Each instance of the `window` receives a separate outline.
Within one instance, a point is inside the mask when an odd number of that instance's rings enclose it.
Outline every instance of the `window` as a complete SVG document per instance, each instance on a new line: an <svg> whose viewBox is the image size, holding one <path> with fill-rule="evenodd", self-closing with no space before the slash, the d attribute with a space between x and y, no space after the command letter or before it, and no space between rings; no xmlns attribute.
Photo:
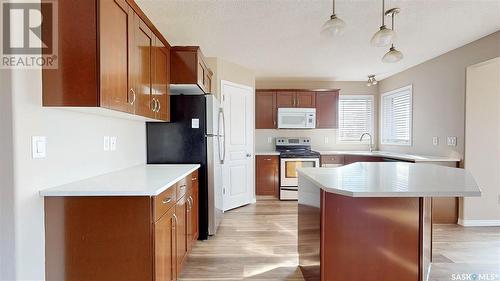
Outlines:
<svg viewBox="0 0 500 281"><path fill-rule="evenodd" d="M400 145L406 145L410 146L412 143L412 87L411 85L381 95L381 144Z"/></svg>
<svg viewBox="0 0 500 281"><path fill-rule="evenodd" d="M370 133L373 138L374 118L374 97L365 95L339 95L339 121L338 142L359 142L360 138L363 133ZM368 138L364 138L364 142L369 142Z"/></svg>

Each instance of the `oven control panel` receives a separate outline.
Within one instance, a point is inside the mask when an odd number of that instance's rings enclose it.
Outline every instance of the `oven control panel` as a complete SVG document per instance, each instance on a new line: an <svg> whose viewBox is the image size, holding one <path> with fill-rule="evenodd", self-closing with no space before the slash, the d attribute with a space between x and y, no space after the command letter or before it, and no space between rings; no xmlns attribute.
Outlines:
<svg viewBox="0 0 500 281"><path fill-rule="evenodd" d="M279 146L310 146L311 144L311 139L307 137L302 137L294 138L296 137L291 138L283 137L279 137L277 138L276 139L276 145Z"/></svg>

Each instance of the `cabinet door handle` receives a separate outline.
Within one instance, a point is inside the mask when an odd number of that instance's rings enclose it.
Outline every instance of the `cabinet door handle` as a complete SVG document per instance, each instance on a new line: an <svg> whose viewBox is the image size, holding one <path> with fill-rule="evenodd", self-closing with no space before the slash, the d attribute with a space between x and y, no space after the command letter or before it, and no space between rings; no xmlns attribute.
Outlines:
<svg viewBox="0 0 500 281"><path fill-rule="evenodd" d="M173 198L169 197L163 200L162 201L163 204L167 204L171 202L173 200L171 199Z"/></svg>
<svg viewBox="0 0 500 281"><path fill-rule="evenodd" d="M130 93L132 94L132 101L129 103L132 105L134 104L136 100L136 96L135 92L133 88L131 88L129 92Z"/></svg>
<svg viewBox="0 0 500 281"><path fill-rule="evenodd" d="M157 105L156 104L156 99L154 98L152 99L151 100L151 106L150 104L151 108L151 111L155 112L156 110Z"/></svg>
<svg viewBox="0 0 500 281"><path fill-rule="evenodd" d="M176 214L173 214L174 224L173 228L175 228L177 225L177 221L178 223L177 218Z"/></svg>
<svg viewBox="0 0 500 281"><path fill-rule="evenodd" d="M180 186L180 189L183 190L186 188L186 185L184 184Z"/></svg>
<svg viewBox="0 0 500 281"><path fill-rule="evenodd" d="M156 99L158 107L157 105L157 109L156 112L159 112L161 108L161 104L159 100L157 99Z"/></svg>
<svg viewBox="0 0 500 281"><path fill-rule="evenodd" d="M197 179L197 177L193 177L192 180L192 181L196 181Z"/></svg>

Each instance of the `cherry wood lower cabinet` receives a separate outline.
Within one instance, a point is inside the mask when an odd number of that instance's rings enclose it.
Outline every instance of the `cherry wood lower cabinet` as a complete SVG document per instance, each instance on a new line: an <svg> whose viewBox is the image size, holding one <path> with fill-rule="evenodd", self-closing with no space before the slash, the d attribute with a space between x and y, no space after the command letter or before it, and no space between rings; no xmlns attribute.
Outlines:
<svg viewBox="0 0 500 281"><path fill-rule="evenodd" d="M361 198L344 196L326 192L318 188L307 194L307 198L299 203L298 210L298 241L299 263L305 281L337 281L346 280L369 281L374 280L397 281L426 281L431 260L432 233L431 218L431 198L407 198L403 197L381 198Z"/></svg>
<svg viewBox="0 0 500 281"><path fill-rule="evenodd" d="M177 280L182 270L183 264L197 236L198 222L198 180L197 170L179 183L186 185L186 193L179 198L177 193L178 183L156 196L91 196L45 197L46 280L87 281L117 280L124 281L168 281Z"/></svg>
<svg viewBox="0 0 500 281"><path fill-rule="evenodd" d="M279 197L279 157L272 155L256 155L256 195L263 195L270 196Z"/></svg>

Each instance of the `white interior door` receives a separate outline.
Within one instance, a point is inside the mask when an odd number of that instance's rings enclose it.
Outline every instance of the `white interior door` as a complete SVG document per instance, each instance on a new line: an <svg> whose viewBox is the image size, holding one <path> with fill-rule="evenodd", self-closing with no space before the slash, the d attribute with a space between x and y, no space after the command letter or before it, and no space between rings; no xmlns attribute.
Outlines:
<svg viewBox="0 0 500 281"><path fill-rule="evenodd" d="M254 164L254 147L253 143L254 137L253 122L254 124L254 89L250 87L226 81L221 81L221 92L223 99L223 105L225 116L225 141L226 153L223 171L224 184L223 189L223 201L224 211L255 202L254 181L255 177Z"/></svg>

